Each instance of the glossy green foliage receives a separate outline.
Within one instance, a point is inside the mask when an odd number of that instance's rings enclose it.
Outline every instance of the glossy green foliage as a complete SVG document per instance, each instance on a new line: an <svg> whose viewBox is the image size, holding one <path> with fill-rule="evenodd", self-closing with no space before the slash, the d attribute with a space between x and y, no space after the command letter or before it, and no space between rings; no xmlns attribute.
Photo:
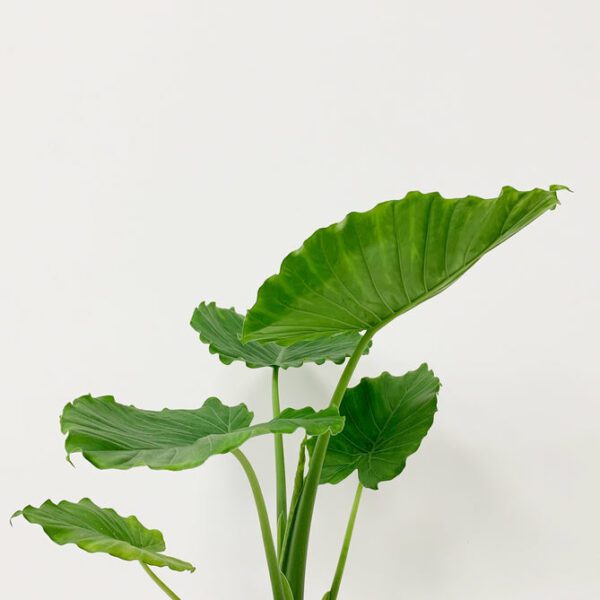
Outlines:
<svg viewBox="0 0 600 600"><path fill-rule="evenodd" d="M437 193L411 192L402 200L384 202L367 212L349 214L344 221L319 230L306 240L302 247L284 258L279 274L268 279L259 290L257 300L245 319L243 341L273 341L285 344L343 333L374 329L437 294L453 282L490 250L511 236L558 203L558 185L549 190L535 189L524 193L505 186L497 199L485 199L472 196L448 200Z"/></svg>
<svg viewBox="0 0 600 600"><path fill-rule="evenodd" d="M234 361L242 361L250 368L269 367L279 367L285 369L291 367L300 367L307 362L321 364L328 360L338 364L344 362L345 358L351 355L360 339L359 333L352 332L330 337L324 337L316 340L299 342L289 346L282 346L273 342L264 344L256 342L242 343L241 339L244 317L232 309L218 308L214 303L203 303L195 309L191 322L192 327L199 333L200 340L209 345L210 353L217 354L224 364L230 364Z"/></svg>
<svg viewBox="0 0 600 600"><path fill-rule="evenodd" d="M29 505L12 516L22 515L28 522L40 525L51 539L59 545L73 544L90 553L105 553L127 561L139 561L145 564L160 567L168 567L176 571L195 571L190 563L162 554L166 547L161 531L146 529L135 516L123 517L117 514L113 509L101 508L85 497L77 503L62 501L56 504L48 500L38 508Z"/></svg>
<svg viewBox="0 0 600 600"><path fill-rule="evenodd" d="M366 487L377 489L379 482L393 479L403 471L407 458L417 450L432 424L437 407L437 394L440 388L440 382L425 364L417 369L397 378L385 372L376 378L365 378L355 387L347 389L339 412L347 419L344 430L329 443L321 477L321 483L339 483L357 469L360 482Z"/></svg>
<svg viewBox="0 0 600 600"><path fill-rule="evenodd" d="M301 427L310 435L319 435L326 432L339 433L343 426L343 420L336 409L330 408L317 412L310 408L284 410L278 417L266 423L251 425L253 415L243 403L234 407L226 407L216 398L208 398L200 409L149 411L119 404L110 396L95 398L88 395L77 399L65 407L61 419L62 432L68 434L65 444L68 453L81 452L86 459L99 469L126 469L138 466L147 466L153 469L180 470L201 466L211 455L227 453L239 447L250 438L270 433L292 433Z"/></svg>
<svg viewBox="0 0 600 600"><path fill-rule="evenodd" d="M279 272L261 286L255 303L246 316L204 302L195 309L191 324L210 351L225 364L240 361L252 368L271 367L273 420L253 425L253 415L244 404L230 407L211 397L198 409L150 411L120 404L111 396L82 396L65 407L60 422L68 455L79 453L99 469L127 469L138 466L175 471L197 467L214 455L232 452L248 479L256 507L274 600L303 600L310 531L319 484L340 482L356 471L359 481L333 581L323 600L337 600L363 487L374 489L399 475L432 426L440 383L426 364L398 378L385 372L377 378L363 378L356 387L347 389L362 354L367 353L374 335L390 321L437 294L454 282L485 254L558 204L559 186L522 192L506 186L496 199L470 197L447 199L436 193L409 192L403 199L385 202L364 213L351 213L341 222L314 232L299 249L284 258ZM29 506L15 514L42 526L50 538L59 544L73 543L89 552L104 552L125 560L138 561L158 587L172 600L181 600L147 565L165 566L178 571L193 570L192 564L161 554L166 549L161 532L144 528L135 517L121 518L114 510L100 508L86 498L77 503L47 501L39 508ZM328 361L342 363L349 357L327 408L318 412L311 408L280 410L279 370ZM275 433L276 535L275 539L258 476L240 446L253 437ZM282 435L300 429L307 435L302 443L289 503Z"/></svg>

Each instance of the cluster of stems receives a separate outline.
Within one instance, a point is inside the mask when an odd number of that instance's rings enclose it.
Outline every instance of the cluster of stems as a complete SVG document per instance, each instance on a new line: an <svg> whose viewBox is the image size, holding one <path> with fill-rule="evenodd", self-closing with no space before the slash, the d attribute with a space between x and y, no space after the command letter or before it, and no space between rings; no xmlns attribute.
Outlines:
<svg viewBox="0 0 600 600"><path fill-rule="evenodd" d="M304 475L305 443L302 444L289 513L288 508L282 435L275 435L277 551L274 544L263 497L254 472L241 451L237 450L235 454L242 464L250 482L256 502L274 598L276 600L303 600L307 556L311 524L321 474L330 437L328 432L317 438L306 476ZM338 595L362 492L362 484L358 484L336 569L327 600L335 600ZM368 331L364 334L345 367L330 402L331 407L339 408L348 385L359 361L378 328ZM272 377L272 394L273 416L277 417L280 411L279 388L279 371L275 366Z"/></svg>
<svg viewBox="0 0 600 600"><path fill-rule="evenodd" d="M239 448L232 452L246 474L255 502L274 600L303 600L307 555L312 518L323 466L331 434L326 432L317 438L306 475L305 476L306 438L302 443L289 509L288 505L283 435L274 434L276 485L276 537L274 537L265 500L256 472L245 454ZM358 483L337 565L326 600L337 600L361 497L363 486ZM364 333L344 369L330 401L330 407L339 408L351 378L360 359L375 334L385 323ZM272 409L274 419L280 415L279 376L279 367L272 367ZM148 566L142 563L142 567L166 595L173 600L181 600Z"/></svg>

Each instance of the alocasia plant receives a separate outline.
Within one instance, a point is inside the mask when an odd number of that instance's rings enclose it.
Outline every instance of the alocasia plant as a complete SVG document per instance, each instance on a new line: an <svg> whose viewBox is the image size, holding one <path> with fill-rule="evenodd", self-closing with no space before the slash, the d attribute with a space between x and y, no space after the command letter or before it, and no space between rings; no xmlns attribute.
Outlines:
<svg viewBox="0 0 600 600"><path fill-rule="evenodd" d="M395 318L444 290L490 250L557 205L560 186L523 192L506 186L495 200L472 197L446 199L436 193L410 192L404 199L385 202L364 213L351 213L340 223L318 230L284 260L279 273L268 279L259 290L256 302L245 316L203 301L194 312L191 323L207 347L226 364L241 360L249 367L271 369L273 418L265 423L253 424L253 415L244 404L228 407L212 396L195 410L167 409L157 412L120 404L112 397L83 396L66 405L61 418L68 456L78 452L98 469L127 469L140 466L174 471L198 467L215 454L233 453L247 475L257 508L274 600L303 600L306 562L312 517L320 484L336 484L357 472L357 488L336 571L323 600L337 599L363 488L377 490L380 483L391 480L403 471L408 457L416 451L433 423L440 383L427 364L398 377L386 372L348 387L360 357L369 351L374 335ZM87 498L76 503L47 501L38 508L29 506L14 514L41 525L49 537L59 544L72 543L89 552L104 552L124 560L137 561L169 598L179 598L149 567L168 567L176 571L195 570L191 564L162 554L165 546L161 532L146 529L135 517L123 518L111 509L100 508ZM327 408L280 409L279 370L328 361L342 363L348 360ZM240 447L254 436L274 435L277 494L273 530L256 473ZM304 430L292 489L289 497L284 460L283 435Z"/></svg>

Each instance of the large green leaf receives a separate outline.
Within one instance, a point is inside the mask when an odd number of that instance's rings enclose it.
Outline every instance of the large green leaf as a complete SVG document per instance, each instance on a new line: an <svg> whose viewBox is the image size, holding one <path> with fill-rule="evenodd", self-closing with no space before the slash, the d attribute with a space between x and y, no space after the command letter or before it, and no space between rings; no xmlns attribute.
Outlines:
<svg viewBox="0 0 600 600"><path fill-rule="evenodd" d="M381 203L368 212L350 214L342 222L317 231L297 250L284 259L279 274L268 279L259 290L256 303L248 313L244 323L243 341L274 341L285 344L348 332L356 332L376 328L440 292L457 279L487 252L511 236L558 203L557 192L562 186L552 186L550 190L536 189L524 193L505 186L497 199L485 199L472 196L447 200L437 193L410 192L404 199Z"/></svg>
<svg viewBox="0 0 600 600"><path fill-rule="evenodd" d="M192 327L198 332L201 341L208 344L211 353L218 354L221 361L225 364L230 364L234 361L242 361L250 368L269 367L279 367L285 369L291 367L301 367L306 361L321 364L327 360L339 364L351 355L360 339L359 333L354 332L328 337L323 337L316 340L299 342L289 346L282 346L273 342L264 344L257 342L242 343L241 340L244 318L233 309L218 308L214 303L203 303L195 309L191 322Z"/></svg>
<svg viewBox="0 0 600 600"><path fill-rule="evenodd" d="M291 433L301 427L310 435L319 435L328 431L336 435L343 427L343 420L336 409L330 408L317 412L311 408L285 409L277 418L265 423L250 426L254 414L243 404L233 407L224 406L217 398L208 398L200 409L149 411L119 404L110 396L96 398L86 395L65 406L61 419L62 432L68 434L65 444L68 453L81 452L85 458L99 469L126 469L137 466L147 466L154 469L179 470L192 468L202 464L212 455L227 453L237 448L250 438L270 433Z"/></svg>
<svg viewBox="0 0 600 600"><path fill-rule="evenodd" d="M357 469L360 481L365 486L376 490L381 481L391 480L404 470L407 457L416 451L432 424L437 405L437 394L441 384L425 364L416 370L399 377L384 373L376 378L364 378L357 386L346 391L339 413L346 418L346 424L342 432L330 440L321 477L321 483L339 483Z"/></svg>
<svg viewBox="0 0 600 600"><path fill-rule="evenodd" d="M14 514L13 517L21 515L31 523L41 525L47 535L56 543L62 545L71 543L90 553L102 552L127 561L137 561L157 567L167 567L177 571L196 570L190 563L162 554L166 547L162 533L157 530L150 530L143 526L135 516L123 517L116 513L113 509L101 508L85 497L77 503L62 501L56 504L47 499L39 508L28 506Z"/></svg>

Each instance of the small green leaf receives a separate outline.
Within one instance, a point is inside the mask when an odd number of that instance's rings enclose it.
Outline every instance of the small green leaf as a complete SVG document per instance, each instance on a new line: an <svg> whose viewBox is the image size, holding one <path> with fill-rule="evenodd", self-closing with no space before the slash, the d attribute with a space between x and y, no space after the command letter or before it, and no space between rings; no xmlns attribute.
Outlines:
<svg viewBox="0 0 600 600"><path fill-rule="evenodd" d="M312 408L286 409L276 418L266 423L251 425L253 415L244 404L233 407L224 406L217 398L208 398L200 409L149 411L119 404L110 396L96 398L86 395L65 406L61 419L62 432L68 434L65 444L68 454L79 452L96 467L102 469L126 469L137 466L147 466L154 469L181 470L199 466L212 455L227 453L237 448L250 438L271 433L292 433L300 427L310 435L319 435L328 431L336 435L343 427L343 420L336 409L330 408L316 412Z"/></svg>
<svg viewBox="0 0 600 600"><path fill-rule="evenodd" d="M59 545L73 544L90 553L102 552L127 561L137 561L157 567L167 567L176 571L194 571L195 567L187 562L162 554L166 547L161 531L146 529L135 516L122 517L112 509L101 508L85 497L77 503L62 501L56 504L47 499L39 508L28 506L14 514L12 518L22 515L28 522L40 525L51 539Z"/></svg>
<svg viewBox="0 0 600 600"><path fill-rule="evenodd" d="M557 187L553 186L550 190L536 189L525 193L506 186L497 199L485 199L472 196L449 200L436 193L409 192L404 199L385 202L364 213L351 213L342 222L317 231L305 241L301 248L285 257L279 273L268 279L261 287L255 304L248 313L244 322L243 340L287 344L345 333L374 329L441 292L475 264L482 256L558 204Z"/></svg>
<svg viewBox="0 0 600 600"><path fill-rule="evenodd" d="M393 479L403 471L407 457L416 451L432 424L437 407L437 396L440 386L439 381L425 364L416 370L399 377L384 373L376 378L364 378L357 386L346 391L339 413L347 419L344 430L330 441L321 477L321 483L339 483L357 469L360 482L367 488L377 489L380 482Z"/></svg>
<svg viewBox="0 0 600 600"><path fill-rule="evenodd" d="M286 369L290 367L300 367L306 362L321 364L328 360L340 365L353 352L360 339L358 333L347 333L331 337L327 337L312 341L299 342L290 346L282 346L273 342L265 344L256 342L242 343L241 340L244 318L233 309L218 308L215 303L203 303L195 309L190 325L199 333L200 340L209 345L209 351L214 354L218 354L221 362L228 365L235 361L244 362L249 368L276 367ZM367 347L365 354L369 352Z"/></svg>

